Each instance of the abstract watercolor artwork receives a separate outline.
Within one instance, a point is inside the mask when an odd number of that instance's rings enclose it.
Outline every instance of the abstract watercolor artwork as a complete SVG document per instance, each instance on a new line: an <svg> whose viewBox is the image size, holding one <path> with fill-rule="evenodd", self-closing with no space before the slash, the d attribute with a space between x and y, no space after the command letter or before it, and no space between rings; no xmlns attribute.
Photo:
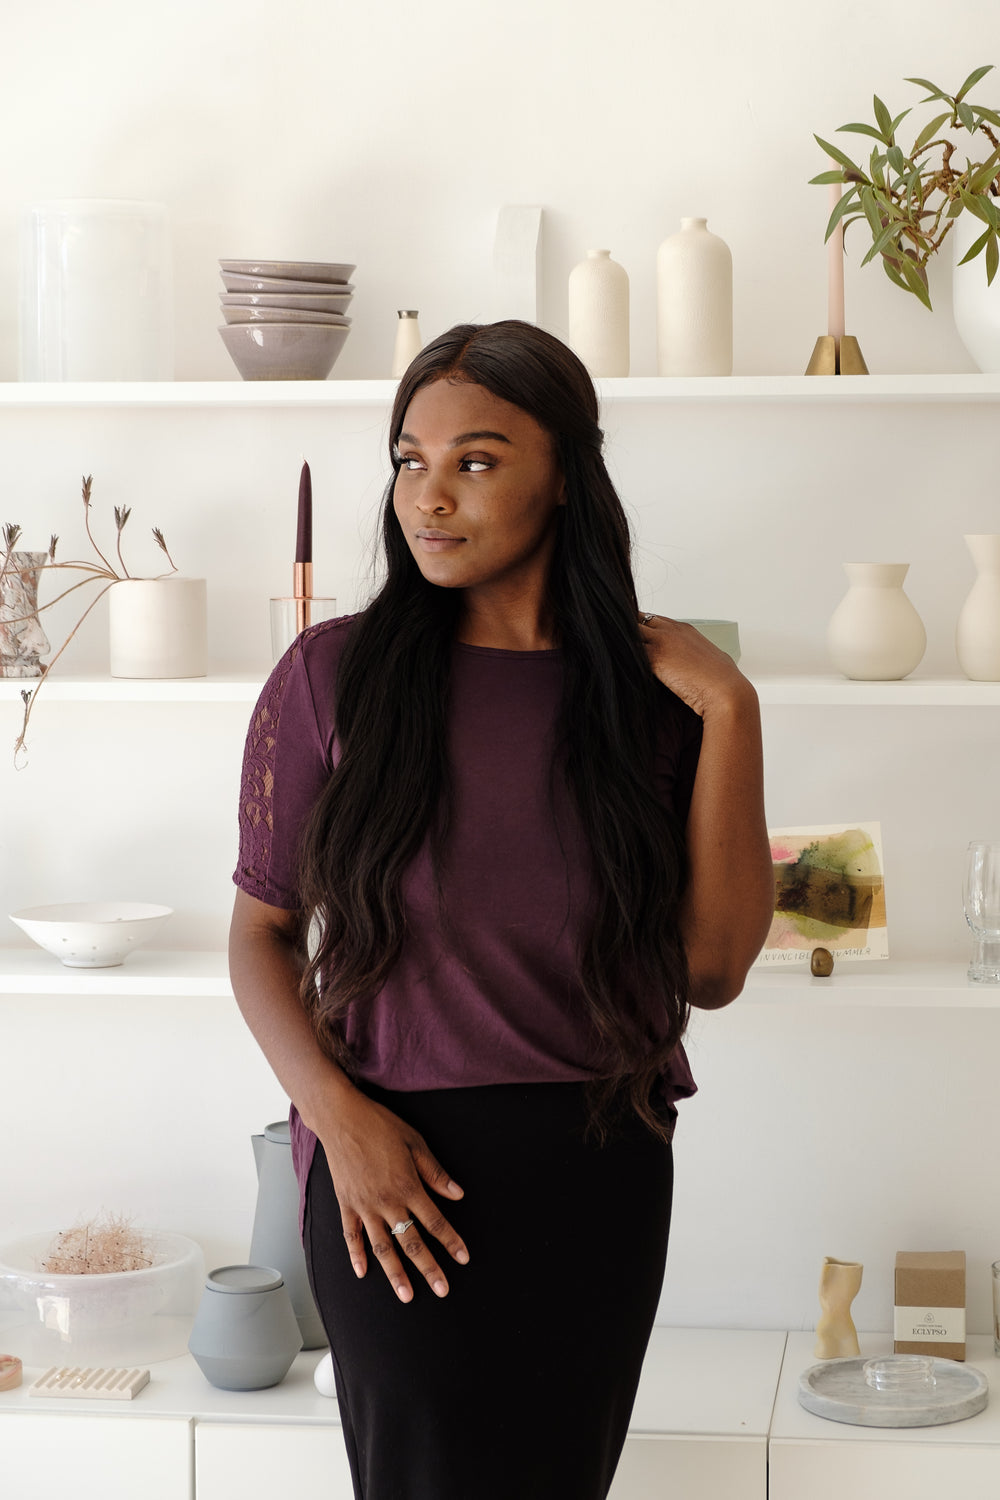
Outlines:
<svg viewBox="0 0 1000 1500"><path fill-rule="evenodd" d="M834 954L837 962L889 958L880 824L866 823L768 830L775 877L775 909L772 925L756 964L770 966L808 963L814 948L824 947Z"/></svg>

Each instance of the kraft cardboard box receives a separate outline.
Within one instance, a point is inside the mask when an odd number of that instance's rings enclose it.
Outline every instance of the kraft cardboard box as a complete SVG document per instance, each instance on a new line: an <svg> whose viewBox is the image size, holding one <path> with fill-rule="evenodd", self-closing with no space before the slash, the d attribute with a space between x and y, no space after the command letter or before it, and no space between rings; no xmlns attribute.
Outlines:
<svg viewBox="0 0 1000 1500"><path fill-rule="evenodd" d="M966 1356L966 1257L964 1251L928 1252L900 1251L895 1257L894 1351L903 1354L932 1354L937 1357L963 1361Z"/></svg>

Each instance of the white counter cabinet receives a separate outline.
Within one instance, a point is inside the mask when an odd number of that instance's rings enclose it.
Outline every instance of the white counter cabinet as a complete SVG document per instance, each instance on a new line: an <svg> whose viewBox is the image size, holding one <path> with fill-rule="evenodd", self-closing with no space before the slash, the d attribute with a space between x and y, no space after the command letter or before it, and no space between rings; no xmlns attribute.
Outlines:
<svg viewBox="0 0 1000 1500"><path fill-rule="evenodd" d="M286 1381L269 1392L231 1393L211 1388L188 1357L151 1366L151 1383L130 1404L28 1398L26 1387L0 1395L0 1494L25 1500L132 1500L141 1493L143 1500L272 1500L287 1495L299 1500L352 1500L352 1488L335 1402L317 1395L311 1377L319 1357L315 1352L299 1355ZM610 1496L616 1500L767 1500L767 1434L785 1346L784 1332L670 1329L657 1327L650 1342L625 1452Z"/></svg>
<svg viewBox="0 0 1000 1500"><path fill-rule="evenodd" d="M964 1500L995 1500L1000 1491L1000 1406L994 1404L1000 1369L990 1336L974 1335L968 1339L968 1362L987 1374L991 1388L991 1404L976 1416L951 1424L913 1429L866 1428L830 1421L807 1412L798 1404L797 1390L800 1373L813 1363L813 1333L790 1333L772 1422L769 1449L769 1500L896 1500L943 1500L958 1495ZM890 1335L862 1335L862 1353L868 1356L892 1351Z"/></svg>

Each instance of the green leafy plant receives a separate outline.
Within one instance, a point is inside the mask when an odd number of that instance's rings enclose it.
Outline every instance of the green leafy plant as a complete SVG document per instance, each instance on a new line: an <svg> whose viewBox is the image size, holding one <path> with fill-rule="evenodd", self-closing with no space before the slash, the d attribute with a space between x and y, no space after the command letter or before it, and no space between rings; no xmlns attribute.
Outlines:
<svg viewBox="0 0 1000 1500"><path fill-rule="evenodd" d="M15 760L25 749L28 722L41 686L87 617L107 591L116 584L136 577L127 569L122 552L122 534L131 514L131 506L114 507L115 537L113 562L97 542L91 524L92 476L83 476L82 497L86 534L95 558L56 562L57 535L51 535L44 573L63 570L82 572L85 576L37 609L38 615L56 605L78 590L93 584L99 585L97 593L90 599L62 644L42 670L36 688L20 692L24 708L21 730L14 747ZM4 550L0 562L0 580L9 565L22 528L11 522L3 527ZM154 527L152 531L153 538L170 565L166 571L154 576L161 579L177 571L161 531Z"/></svg>
<svg viewBox="0 0 1000 1500"><path fill-rule="evenodd" d="M975 68L953 97L925 78L911 78L904 80L928 91L921 103L942 107L918 132L907 154L897 141L897 130L911 109L894 116L877 95L873 98L874 124L848 123L837 130L868 136L876 142L865 170L835 145L815 135L818 145L840 167L823 172L809 181L813 184L842 183L847 187L830 216L825 237L827 241L841 221L846 229L858 220L867 223L873 241L861 264L880 258L889 279L931 308L926 269L929 259L941 248L960 213L967 212L979 219L983 228L961 263L984 254L988 284L992 283L1000 263L1000 217L996 200L1000 194L1000 111L969 103L967 96L994 65ZM987 154L975 162L966 155L964 168L954 161L959 145L947 132L964 132L982 153L981 136L989 144Z"/></svg>

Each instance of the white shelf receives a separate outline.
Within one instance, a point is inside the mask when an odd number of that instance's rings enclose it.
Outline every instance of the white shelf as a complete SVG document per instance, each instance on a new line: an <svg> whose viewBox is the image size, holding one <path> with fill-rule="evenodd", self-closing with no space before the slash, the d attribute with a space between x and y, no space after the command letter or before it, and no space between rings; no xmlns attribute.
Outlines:
<svg viewBox="0 0 1000 1500"><path fill-rule="evenodd" d="M183 702L206 703L210 702L255 703L265 680L266 672L218 674L192 679L119 679L103 676L60 675L58 666L45 684L40 702L153 702L170 703ZM0 679L0 702L10 700L19 702L22 689L30 691L39 686L41 678L27 679Z"/></svg>
<svg viewBox="0 0 1000 1500"><path fill-rule="evenodd" d="M842 963L829 978L814 978L804 966L781 968L770 966L752 969L738 1004L884 1008L1000 1008L1000 986L974 985L967 980L967 964L912 961L889 961L869 964Z"/></svg>
<svg viewBox="0 0 1000 1500"><path fill-rule="evenodd" d="M0 947L0 994L123 997L163 996L232 997L226 952L137 949L120 967L94 969L75 969L66 966L40 948L13 947Z"/></svg>
<svg viewBox="0 0 1000 1500"><path fill-rule="evenodd" d="M927 402L1000 402L1000 376L970 374L874 375L863 377L808 377L798 374L715 377L675 377L641 376L598 380L596 384L602 400L609 402L660 403L695 402L810 402L814 403ZM117 407L150 408L216 407L226 408L364 406L389 406L399 383L393 379L305 381L243 382L235 379L215 381L137 382L0 382L0 407Z"/></svg>
<svg viewBox="0 0 1000 1500"><path fill-rule="evenodd" d="M765 675L752 676L762 704L784 706L1000 707L1000 682L973 682L963 678L912 678L897 682L853 682L836 675ZM269 669L255 672L214 673L205 678L148 680L116 679L105 676L60 674L58 666L45 684L42 702L210 702L255 703ZM0 679L0 701L20 701L20 693L38 686L40 679Z"/></svg>
<svg viewBox="0 0 1000 1500"><path fill-rule="evenodd" d="M761 703L771 705L808 706L979 707L1000 706L1000 682L976 682L963 678L927 678L913 677L897 681L852 681L835 674L751 675Z"/></svg>

